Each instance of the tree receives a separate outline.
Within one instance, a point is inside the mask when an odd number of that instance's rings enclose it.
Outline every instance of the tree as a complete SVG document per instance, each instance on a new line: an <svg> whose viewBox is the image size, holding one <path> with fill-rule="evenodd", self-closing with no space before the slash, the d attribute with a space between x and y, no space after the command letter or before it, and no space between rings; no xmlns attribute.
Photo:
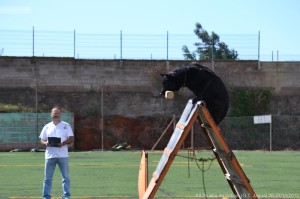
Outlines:
<svg viewBox="0 0 300 199"><path fill-rule="evenodd" d="M223 42L220 41L220 37L216 33L212 32L210 36L206 30L204 30L199 22L195 24L196 27L194 31L194 32L201 41L202 42L197 42L193 44L197 47L195 51L191 52L185 44L182 48L183 54L183 55L186 60L214 60L218 59L227 60L235 60L239 57L238 56L237 52L233 49L229 49L228 45Z"/></svg>

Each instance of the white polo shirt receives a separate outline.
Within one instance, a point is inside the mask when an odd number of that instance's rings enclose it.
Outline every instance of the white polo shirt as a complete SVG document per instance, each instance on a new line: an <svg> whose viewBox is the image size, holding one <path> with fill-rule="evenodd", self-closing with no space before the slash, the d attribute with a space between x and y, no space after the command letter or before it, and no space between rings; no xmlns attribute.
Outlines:
<svg viewBox="0 0 300 199"><path fill-rule="evenodd" d="M52 122L49 123L44 126L41 132L40 137L43 140L48 140L48 137L60 137L62 142L66 141L70 136L74 136L71 126L67 123L63 121L60 122L60 123L56 125ZM68 157L68 147L69 146L65 145L61 147L51 147L47 146L46 149L45 155L45 159L55 158L59 158Z"/></svg>

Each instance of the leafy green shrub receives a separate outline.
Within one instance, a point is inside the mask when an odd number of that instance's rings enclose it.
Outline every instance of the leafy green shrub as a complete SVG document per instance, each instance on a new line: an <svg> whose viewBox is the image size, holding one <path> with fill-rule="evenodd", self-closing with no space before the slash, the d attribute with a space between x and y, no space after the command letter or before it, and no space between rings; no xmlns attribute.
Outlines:
<svg viewBox="0 0 300 199"><path fill-rule="evenodd" d="M11 104L0 104L0 112L35 112L35 110L34 109L29 107L23 106L20 104L15 105Z"/></svg>
<svg viewBox="0 0 300 199"><path fill-rule="evenodd" d="M229 116L239 117L242 116L252 116L261 114L265 114L268 110L269 105L270 101L271 93L269 90L259 89L260 90L254 89L238 89L234 91L233 90L232 109L229 114Z"/></svg>

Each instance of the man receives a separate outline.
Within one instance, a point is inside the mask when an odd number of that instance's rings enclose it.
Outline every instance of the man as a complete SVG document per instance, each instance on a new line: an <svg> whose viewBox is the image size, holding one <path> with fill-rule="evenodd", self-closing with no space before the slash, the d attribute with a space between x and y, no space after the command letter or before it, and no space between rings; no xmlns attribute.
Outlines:
<svg viewBox="0 0 300 199"><path fill-rule="evenodd" d="M41 140L41 144L46 145L45 158L45 166L43 188L43 199L51 199L52 180L54 172L56 165L58 165L61 173L62 178L62 182L63 194L62 198L65 199L69 198L71 196L70 191L69 163L68 154L68 145L74 143L74 135L71 126L67 123L61 120L61 107L56 106L51 109L51 115L52 121L44 126L41 132L40 136Z"/></svg>

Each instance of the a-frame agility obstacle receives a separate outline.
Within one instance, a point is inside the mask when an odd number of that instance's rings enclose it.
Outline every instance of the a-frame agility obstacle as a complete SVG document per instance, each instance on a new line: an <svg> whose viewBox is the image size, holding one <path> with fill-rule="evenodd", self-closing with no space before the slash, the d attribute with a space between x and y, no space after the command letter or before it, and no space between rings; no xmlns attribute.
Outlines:
<svg viewBox="0 0 300 199"><path fill-rule="evenodd" d="M173 161L174 160L193 124L197 120L201 126L209 144L222 170L233 193L235 194L236 198L245 199L256 199L257 197L251 186L249 181L237 160L234 154L230 149L225 140L220 130L214 121L206 107L202 102L193 103L192 100L189 100L179 120L167 146L164 151L155 171L154 171L151 179L149 185L147 185L148 179L146 165L147 165L145 155L143 151L139 175L138 185L139 197L141 199L152 199L155 195Z"/></svg>

